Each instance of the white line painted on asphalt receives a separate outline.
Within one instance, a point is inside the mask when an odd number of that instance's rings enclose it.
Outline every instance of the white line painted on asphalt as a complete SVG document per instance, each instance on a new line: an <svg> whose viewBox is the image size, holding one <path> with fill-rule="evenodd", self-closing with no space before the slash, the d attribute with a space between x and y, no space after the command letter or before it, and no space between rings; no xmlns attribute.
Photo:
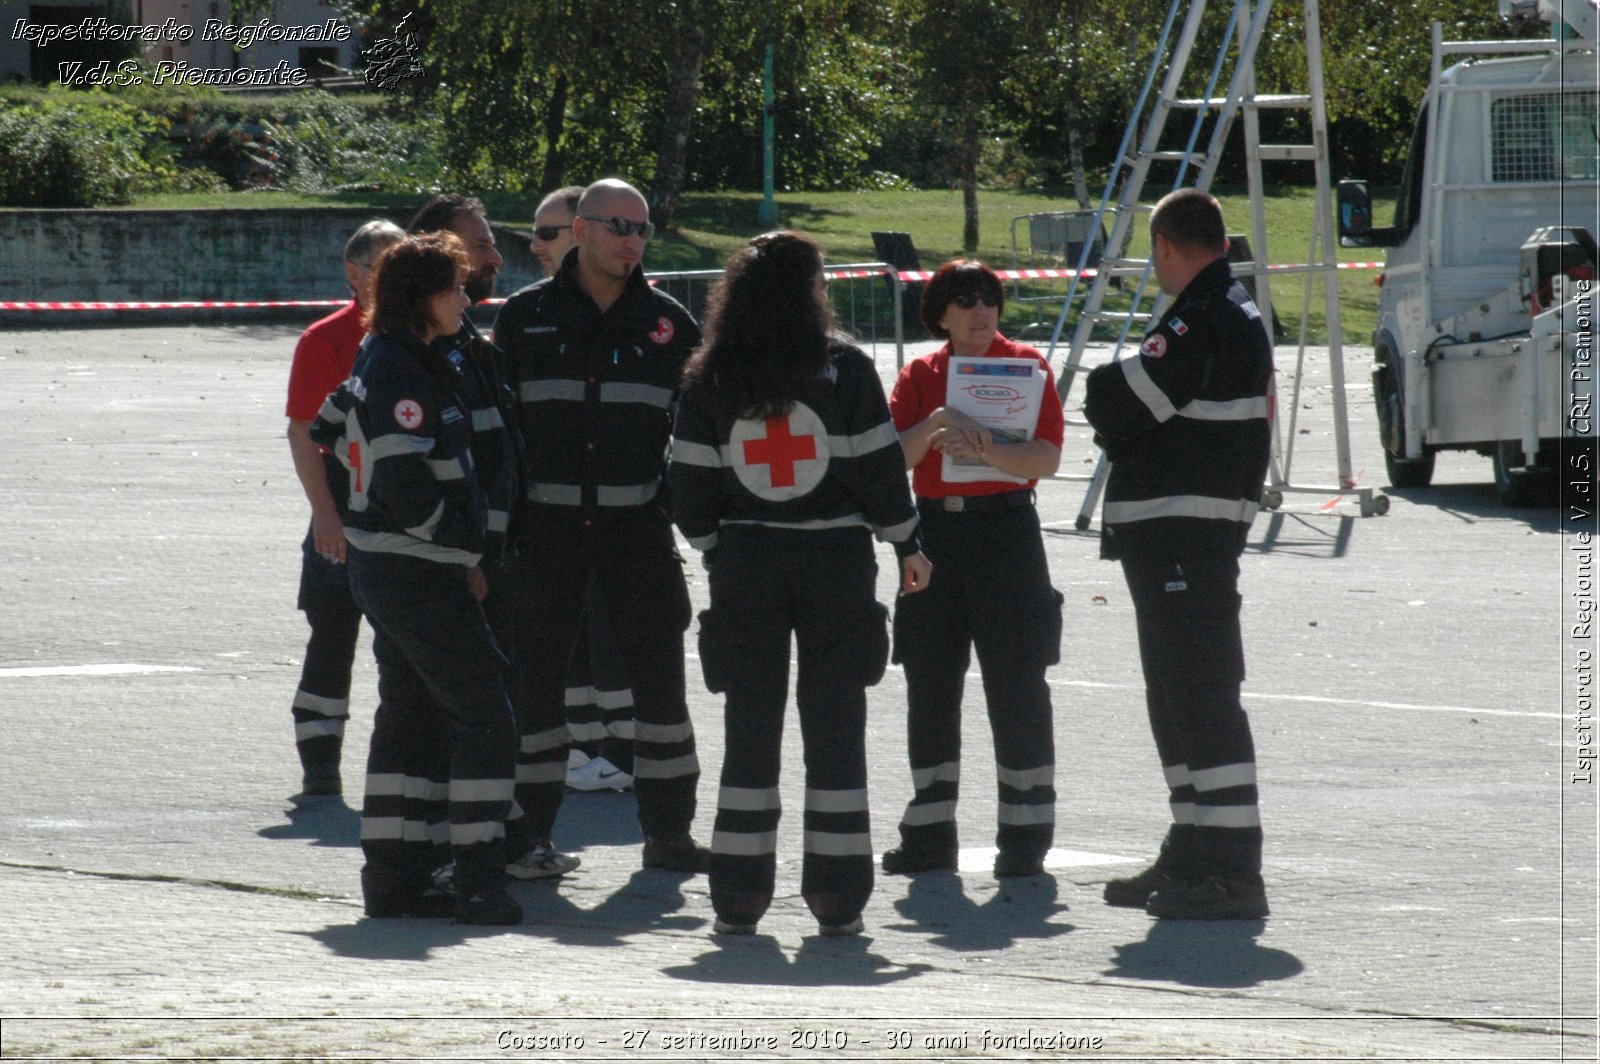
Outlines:
<svg viewBox="0 0 1600 1064"><path fill-rule="evenodd" d="M1129 857L1059 848L1053 848L1047 853L1044 863L1045 868L1073 868L1138 863L1142 858ZM991 871L997 851L995 847L961 848L958 856L959 870L969 872Z"/></svg>
<svg viewBox="0 0 1600 1064"><path fill-rule="evenodd" d="M1110 866L1137 863L1147 859L1059 848L1053 848L1047 854L1043 864L1046 869ZM961 848L958 853L958 869L963 872L991 872L998 850L993 847ZM882 855L878 854L874 859L881 865Z"/></svg>
<svg viewBox="0 0 1600 1064"><path fill-rule="evenodd" d="M91 676L126 675L201 671L193 667L171 666L129 663L108 663L87 665L42 667L0 668L0 677Z"/></svg>
<svg viewBox="0 0 1600 1064"><path fill-rule="evenodd" d="M1434 705L1352 699L1324 696L1277 694L1243 691L1242 698L1246 701L1275 701L1318 704L1355 706L1364 708L1429 712L1465 713L1478 715L1557 720L1564 719L1560 713L1518 710L1506 710L1444 705ZM1057 680L1052 679L1048 682L1054 686L1137 691L1143 693L1143 685L1135 685L1088 681Z"/></svg>

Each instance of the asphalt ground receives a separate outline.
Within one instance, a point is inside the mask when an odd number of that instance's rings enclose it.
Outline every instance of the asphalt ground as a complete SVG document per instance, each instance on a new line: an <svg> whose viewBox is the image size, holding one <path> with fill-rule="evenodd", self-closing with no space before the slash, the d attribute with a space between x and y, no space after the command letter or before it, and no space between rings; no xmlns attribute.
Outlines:
<svg viewBox="0 0 1600 1064"><path fill-rule="evenodd" d="M8 724L0 748L0 1046L3 1059L646 1060L1596 1060L1596 787L1574 781L1582 676L1570 627L1591 592L1578 583L1575 523L1554 510L1504 510L1494 498L1485 458L1443 455L1434 488L1392 493L1388 516L1366 517L1336 493L1326 357L1313 353L1304 374L1291 491L1282 511L1258 518L1243 565L1248 705L1258 746L1271 917L1262 922L1166 923L1101 903L1101 883L1149 859L1166 826L1165 792L1144 717L1131 607L1117 566L1098 560L1094 533L1074 528L1084 484L1054 480L1038 493L1054 581L1067 600L1062 663L1051 671L1057 721L1058 842L1045 876L1000 882L988 871L995 807L991 744L974 671L965 723L962 871L880 880L859 939L821 939L798 894L801 787L796 728L786 736L778 899L756 937L713 938L705 878L642 871L632 795L570 795L557 826L557 844L584 859L566 880L514 886L530 919L512 930L363 918L357 880L360 771L376 690L366 636L359 656L345 769L346 799L300 805L289 705L307 630L293 603L306 512L284 442L283 393L297 324L16 331L0 335L1 522L0 699ZM871 694L869 745L875 845L889 847L910 786L904 751L904 680L894 669ZM690 658L690 698L704 768L696 833L709 839L722 746L719 709ZM1362 351L1347 352L1354 466L1361 486L1383 485ZM1064 471L1086 474L1094 459L1087 429L1070 425ZM1293 352L1279 353L1282 410L1292 406ZM705 573L690 551L690 593L705 607ZM891 597L892 556L881 548L881 599ZM891 380L895 353L881 347L877 362Z"/></svg>

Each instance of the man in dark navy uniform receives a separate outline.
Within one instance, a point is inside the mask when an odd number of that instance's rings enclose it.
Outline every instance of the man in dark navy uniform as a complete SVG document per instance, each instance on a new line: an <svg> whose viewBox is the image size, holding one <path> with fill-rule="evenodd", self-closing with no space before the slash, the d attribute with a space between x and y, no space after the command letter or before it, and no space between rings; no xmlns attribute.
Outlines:
<svg viewBox="0 0 1600 1064"><path fill-rule="evenodd" d="M1150 221L1152 260L1160 288L1174 300L1133 356L1097 368L1089 374L1084 410L1112 464L1103 511L1102 555L1121 561L1135 609L1150 721L1170 794L1173 822L1155 865L1132 877L1109 881L1105 901L1171 919L1260 919L1269 912L1261 874L1261 841L1253 739L1239 693L1245 670L1239 619L1238 562L1259 503L1269 457L1272 348L1260 314L1229 269L1224 224L1218 201L1197 189L1174 191L1158 203Z"/></svg>
<svg viewBox="0 0 1600 1064"><path fill-rule="evenodd" d="M515 522L521 553L517 566L518 653L524 681L517 797L538 838L549 830L562 800L570 738L565 710L565 665L583 626L585 587L597 576L634 696L635 785L644 840L644 867L703 872L709 852L690 837L700 771L685 696L683 640L690 612L686 583L661 491L681 368L700 340L699 327L679 303L646 283L640 262L653 229L643 195L625 182L605 179L586 188L572 223L577 249L565 257L554 276L510 296L496 321L494 342L508 355L529 457L525 496Z"/></svg>

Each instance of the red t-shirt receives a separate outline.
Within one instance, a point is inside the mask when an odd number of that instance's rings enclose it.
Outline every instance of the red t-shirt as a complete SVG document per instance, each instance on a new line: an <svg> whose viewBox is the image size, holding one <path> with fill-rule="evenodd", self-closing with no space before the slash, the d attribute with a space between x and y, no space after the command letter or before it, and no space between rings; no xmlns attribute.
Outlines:
<svg viewBox="0 0 1600 1064"><path fill-rule="evenodd" d="M353 299L349 305L309 326L299 339L294 354L289 377L286 415L289 419L310 421L315 419L328 395L349 377L355 357L366 332L361 322L363 310Z"/></svg>
<svg viewBox="0 0 1600 1064"><path fill-rule="evenodd" d="M920 423L946 403L949 358L952 350L948 343L938 351L916 359L904 366L896 382L890 401L890 409L896 429L902 433ZM1053 374L1043 356L1033 347L1010 341L998 333L982 357L1031 358L1038 360L1045 372L1045 389L1034 437L1061 448L1064 437L1064 419L1061 404L1057 401ZM914 493L919 497L980 496L1034 488L1038 481L1032 480L1025 485L1006 481L945 482L941 476L942 454L931 448L914 469L912 480Z"/></svg>

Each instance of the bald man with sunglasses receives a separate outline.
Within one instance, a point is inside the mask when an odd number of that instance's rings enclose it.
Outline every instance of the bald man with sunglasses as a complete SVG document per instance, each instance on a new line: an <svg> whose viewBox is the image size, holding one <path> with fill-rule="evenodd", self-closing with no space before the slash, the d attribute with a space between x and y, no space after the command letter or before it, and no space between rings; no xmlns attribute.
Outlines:
<svg viewBox="0 0 1600 1064"><path fill-rule="evenodd" d="M521 552L516 579L519 595L518 648L524 681L517 799L541 835L553 825L564 791L569 735L564 707L566 662L583 628L585 586L597 577L620 654L634 685L635 786L644 841L643 867L693 873L704 871L708 851L691 837L699 770L685 696L684 635L691 615L688 594L661 488L681 368L700 340L699 326L680 304L647 284L641 267L645 246L654 233L644 196L625 182L609 178L586 187L571 224L577 251L566 254L553 275L509 297L495 324L494 341L508 355L530 459L528 484L517 522Z"/></svg>

